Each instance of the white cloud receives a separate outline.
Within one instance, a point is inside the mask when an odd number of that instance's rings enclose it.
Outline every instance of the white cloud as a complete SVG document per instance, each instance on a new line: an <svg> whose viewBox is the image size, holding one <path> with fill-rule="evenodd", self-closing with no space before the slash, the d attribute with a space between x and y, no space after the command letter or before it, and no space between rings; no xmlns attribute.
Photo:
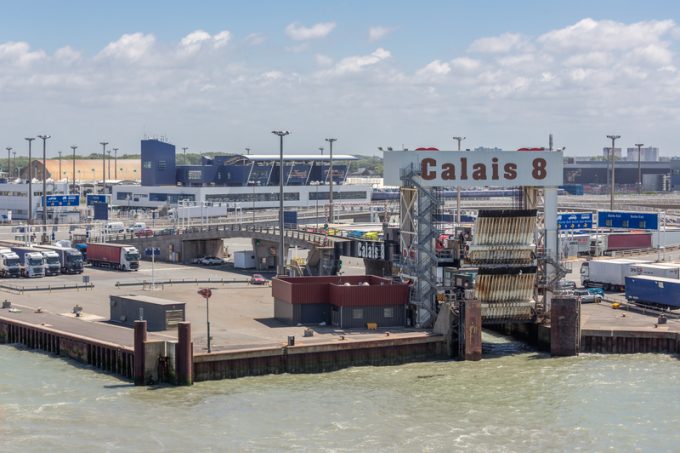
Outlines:
<svg viewBox="0 0 680 453"><path fill-rule="evenodd" d="M548 32L540 36L537 41L549 49L612 50L630 49L658 42L663 37L678 31L676 25L672 20L656 21L646 21L629 24L625 24L608 20L598 21L587 17L573 25L560 29Z"/></svg>
<svg viewBox="0 0 680 453"><path fill-rule="evenodd" d="M206 47L216 49L224 47L228 44L231 39L231 33L225 30L213 35L202 30L196 30L183 37L179 44L180 52L185 55L193 55L199 52L202 48Z"/></svg>
<svg viewBox="0 0 680 453"><path fill-rule="evenodd" d="M451 70L450 64L440 61L442 60L434 60L416 72L417 76L425 78L430 78L447 75Z"/></svg>
<svg viewBox="0 0 680 453"><path fill-rule="evenodd" d="M332 72L338 75L350 73L357 73L370 66L375 65L391 57L391 53L383 48L377 48L375 51L368 55L347 57L339 61L334 67Z"/></svg>
<svg viewBox="0 0 680 453"><path fill-rule="evenodd" d="M480 62L481 61L466 57L460 57L452 60L451 64L454 68L459 69L465 71L472 71L476 70L481 66Z"/></svg>
<svg viewBox="0 0 680 453"><path fill-rule="evenodd" d="M80 59L81 57L81 53L69 46L64 47L60 48L55 51L54 56L57 60L63 63L70 64Z"/></svg>
<svg viewBox="0 0 680 453"><path fill-rule="evenodd" d="M524 40L521 35L514 33L506 33L498 36L481 38L474 41L470 46L470 50L474 52L487 53L505 53L523 46Z"/></svg>
<svg viewBox="0 0 680 453"><path fill-rule="evenodd" d="M247 35L244 40L247 44L254 46L259 45L265 42L266 38L265 34L259 33L252 33L248 35Z"/></svg>
<svg viewBox="0 0 680 453"><path fill-rule="evenodd" d="M315 24L310 27L306 27L296 23L289 24L285 29L286 35L291 39L298 41L323 38L330 34L336 26L335 22L324 22Z"/></svg>
<svg viewBox="0 0 680 453"><path fill-rule="evenodd" d="M391 29L386 27L380 26L369 27L369 41L374 42L379 40L383 38L392 31Z"/></svg>
<svg viewBox="0 0 680 453"><path fill-rule="evenodd" d="M4 61L17 64L21 66L25 66L38 61L44 59L46 55L44 51L41 50L37 51L31 51L28 43L24 42L9 42L0 44L0 61Z"/></svg>
<svg viewBox="0 0 680 453"><path fill-rule="evenodd" d="M153 34L134 33L132 34L124 34L116 41L109 43L99 54L99 58L118 58L133 61L142 59L148 54L155 42L155 38Z"/></svg>

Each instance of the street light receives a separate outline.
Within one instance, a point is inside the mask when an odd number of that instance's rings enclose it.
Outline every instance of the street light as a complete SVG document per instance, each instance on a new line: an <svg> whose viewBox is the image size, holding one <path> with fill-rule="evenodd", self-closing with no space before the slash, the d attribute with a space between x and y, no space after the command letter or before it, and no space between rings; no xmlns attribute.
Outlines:
<svg viewBox="0 0 680 453"><path fill-rule="evenodd" d="M16 151L12 151L12 156L13 156L15 172L17 173L17 179L19 176L19 172L17 170L16 153Z"/></svg>
<svg viewBox="0 0 680 453"><path fill-rule="evenodd" d="M100 142L103 148L102 157L103 181L102 179L102 194L105 194L106 190L106 146L109 142ZM93 181L94 179L94 174L93 176Z"/></svg>
<svg viewBox="0 0 680 453"><path fill-rule="evenodd" d="M114 180L115 180L119 179L117 177L117 152L119 148L113 148L114 154Z"/></svg>
<svg viewBox="0 0 680 453"><path fill-rule="evenodd" d="M615 141L622 137L619 135L607 135L607 138L611 139L612 145L610 152L611 166L611 183L610 204L610 210L614 211L615 183Z"/></svg>
<svg viewBox="0 0 680 453"><path fill-rule="evenodd" d="M645 145L643 144L635 144L635 145L638 149L638 179L638 194L641 194L642 189L641 168L641 147Z"/></svg>
<svg viewBox="0 0 680 453"><path fill-rule="evenodd" d="M77 146L73 144L70 148L72 149L73 153L72 169L73 175L73 192L71 193L75 193L76 185L76 157L76 152Z"/></svg>
<svg viewBox="0 0 680 453"><path fill-rule="evenodd" d="M28 178L29 182L28 187L28 215L27 220L28 218L28 225L30 225L32 221L32 201L33 197L32 186L32 178L33 180L32 170L33 164L32 166L31 148L32 142L35 138L28 137L24 139L28 142Z"/></svg>
<svg viewBox="0 0 680 453"><path fill-rule="evenodd" d="M62 157L62 151L58 151L59 159L59 170L58 172L61 177L62 173L62 166L61 168L62 162L61 163Z"/></svg>
<svg viewBox="0 0 680 453"><path fill-rule="evenodd" d="M11 160L10 155L13 148L11 147L7 147L4 149L6 149L8 153L7 162L8 162L7 167L7 177L9 181L11 178Z"/></svg>
<svg viewBox="0 0 680 453"><path fill-rule="evenodd" d="M460 227L461 219L461 190L459 185L456 188L456 222ZM461 151L461 141L466 139L466 137L459 136L455 136L451 138L457 142L457 151Z"/></svg>
<svg viewBox="0 0 680 453"><path fill-rule="evenodd" d="M245 149L247 155L251 154L250 153L251 148L247 147Z"/></svg>
<svg viewBox="0 0 680 453"><path fill-rule="evenodd" d="M183 153L184 165L186 165L188 164L186 158L186 152L188 148L189 147L182 147Z"/></svg>
<svg viewBox="0 0 680 453"><path fill-rule="evenodd" d="M284 251L284 221L283 217L284 209L283 175L284 171L283 164L283 137L289 135L290 131L272 131L272 133L278 136L280 140L279 179L279 220L280 236L279 253L278 268L277 275L284 275L285 270Z"/></svg>
<svg viewBox="0 0 680 453"><path fill-rule="evenodd" d="M109 150L107 151L108 157L107 159L108 163L108 178L107 178L110 182L111 178L111 150Z"/></svg>
<svg viewBox="0 0 680 453"><path fill-rule="evenodd" d="M334 219L333 204L333 178L334 174L333 165L333 143L338 140L335 138L328 138L324 139L329 143L330 169L329 190L329 223L332 223Z"/></svg>
<svg viewBox="0 0 680 453"><path fill-rule="evenodd" d="M47 244L47 231L46 227L47 219L46 192L46 181L47 177L46 175L47 171L46 166L46 141L52 136L48 135L38 135L37 137L43 141L43 156L42 183L43 187L42 200L43 222L43 233L42 242Z"/></svg>

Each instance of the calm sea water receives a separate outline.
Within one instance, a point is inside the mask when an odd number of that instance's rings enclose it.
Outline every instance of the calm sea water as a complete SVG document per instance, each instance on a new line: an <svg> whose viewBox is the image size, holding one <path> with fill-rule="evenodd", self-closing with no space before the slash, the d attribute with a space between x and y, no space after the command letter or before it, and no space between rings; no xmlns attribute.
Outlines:
<svg viewBox="0 0 680 453"><path fill-rule="evenodd" d="M35 452L162 451L477 451L481 452L582 451L678 451L680 447L680 359L662 355L638 355L616 356L584 355L575 358L553 359L494 337L485 337L485 360L476 363L440 362L390 367L360 367L326 374L268 376L197 384L189 388L136 388L108 375L36 353L27 353L9 346L0 346L0 451Z"/></svg>

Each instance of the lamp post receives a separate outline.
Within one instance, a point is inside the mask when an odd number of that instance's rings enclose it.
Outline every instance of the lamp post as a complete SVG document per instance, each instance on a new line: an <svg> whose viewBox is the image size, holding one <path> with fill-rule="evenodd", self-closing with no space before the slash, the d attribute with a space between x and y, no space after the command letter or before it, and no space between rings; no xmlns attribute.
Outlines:
<svg viewBox="0 0 680 453"><path fill-rule="evenodd" d="M111 150L108 150L107 153L108 157L107 158L108 165L107 174L107 180L110 181L111 181Z"/></svg>
<svg viewBox="0 0 680 453"><path fill-rule="evenodd" d="M75 193L76 185L75 187L76 181L76 164L75 166L76 160L76 152L77 146L72 144L71 148L73 152L72 169L73 175L73 193Z"/></svg>
<svg viewBox="0 0 680 453"><path fill-rule="evenodd" d="M279 179L279 218L280 238L279 251L278 268L277 275L284 275L285 270L284 247L284 221L283 217L284 209L283 175L284 174L283 159L283 137L289 135L290 131L272 131L272 133L278 136L280 140Z"/></svg>
<svg viewBox="0 0 680 453"><path fill-rule="evenodd" d="M16 155L16 151L12 151L12 153L14 164L14 169L17 174L17 178L19 177L19 173L17 169Z"/></svg>
<svg viewBox="0 0 680 453"><path fill-rule="evenodd" d="M102 167L103 171L102 182L102 194L105 194L106 190L106 146L109 142L100 142L103 148L102 157Z"/></svg>
<svg viewBox="0 0 680 453"><path fill-rule="evenodd" d="M329 187L329 223L332 223L334 219L333 204L333 178L334 174L333 165L333 143L338 140L335 138L327 138L325 139L329 144L330 168Z"/></svg>
<svg viewBox="0 0 680 453"><path fill-rule="evenodd" d="M46 141L52 136L48 135L38 135L37 137L43 141L43 156L42 183L43 188L42 193L42 197L43 231L42 242L47 244L47 231L46 227L47 221L46 191L46 181L47 177L46 160Z"/></svg>
<svg viewBox="0 0 680 453"><path fill-rule="evenodd" d="M250 153L251 148L247 147L245 149L247 155L251 154Z"/></svg>
<svg viewBox="0 0 680 453"><path fill-rule="evenodd" d="M642 190L641 168L641 147L645 145L643 144L635 144L635 145L638 149L638 154L637 158L638 162L638 194L641 194Z"/></svg>
<svg viewBox="0 0 680 453"><path fill-rule="evenodd" d="M10 155L13 148L11 147L7 147L4 149L6 149L8 153L7 156L7 176L8 180L11 179L11 160Z"/></svg>
<svg viewBox="0 0 680 453"><path fill-rule="evenodd" d="M33 167L31 151L32 151L32 142L36 138L28 137L24 139L28 142L28 195L28 225L31 225L32 221L32 204L33 198L32 185L33 173L32 171Z"/></svg>
<svg viewBox="0 0 680 453"><path fill-rule="evenodd" d="M118 172L117 165L117 154L118 148L113 148L114 154L114 180L117 180L117 170Z"/></svg>
<svg viewBox="0 0 680 453"><path fill-rule="evenodd" d="M610 210L614 210L615 185L615 141L621 137L620 135L607 135L607 138L611 139L612 143L612 146L610 150L611 168L611 181L610 206Z"/></svg>
<svg viewBox="0 0 680 453"><path fill-rule="evenodd" d="M456 186L456 222L459 226L461 222L461 191L460 186ZM466 137L459 136L455 136L451 138L457 142L457 150L460 151L461 149L461 141L466 139Z"/></svg>
<svg viewBox="0 0 680 453"><path fill-rule="evenodd" d="M62 162L61 163L62 157L62 151L58 151L59 159L59 174L61 177L62 173L62 166L61 168Z"/></svg>
<svg viewBox="0 0 680 453"><path fill-rule="evenodd" d="M183 153L183 155L184 165L188 165L186 158L186 152L188 148L189 147L182 147Z"/></svg>

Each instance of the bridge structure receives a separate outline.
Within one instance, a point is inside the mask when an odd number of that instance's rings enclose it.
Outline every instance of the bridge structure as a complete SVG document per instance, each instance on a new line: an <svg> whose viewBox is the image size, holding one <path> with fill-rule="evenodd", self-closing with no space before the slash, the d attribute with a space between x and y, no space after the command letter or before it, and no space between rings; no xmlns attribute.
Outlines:
<svg viewBox="0 0 680 453"><path fill-rule="evenodd" d="M224 246L223 240L231 238L251 238L257 269L262 271L275 270L276 266L280 232L278 226L239 224L220 224L214 225L192 226L175 230L175 234L171 234L148 237L137 237L131 234L110 235L109 242L122 243L134 246L141 251L151 247L160 249L159 260L189 264L193 259L203 256L223 256ZM335 275L341 268L341 256L363 257L368 273L378 275L390 275L389 258L395 248L387 246L384 241L367 241L354 238L334 236L310 229L284 229L284 243L287 249L296 246L310 251L303 266L296 266L295 272L300 275ZM365 248L367 242L373 243L380 252L371 254L372 258L367 258Z"/></svg>

